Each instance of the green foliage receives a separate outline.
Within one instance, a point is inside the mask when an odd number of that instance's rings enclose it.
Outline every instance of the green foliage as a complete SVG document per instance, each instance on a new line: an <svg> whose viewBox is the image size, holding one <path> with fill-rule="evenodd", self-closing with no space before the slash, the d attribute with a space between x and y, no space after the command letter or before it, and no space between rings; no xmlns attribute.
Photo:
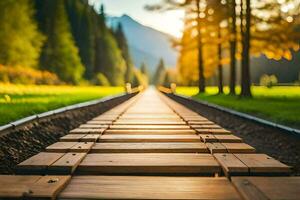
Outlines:
<svg viewBox="0 0 300 200"><path fill-rule="evenodd" d="M43 44L44 38L41 33L37 29L37 23L33 20L33 16L34 10L30 0L25 0L20 1L16 0L1 0L0 5L0 63L6 65L14 66L19 65L30 67L36 66L39 57L42 44Z"/></svg>
<svg viewBox="0 0 300 200"><path fill-rule="evenodd" d="M170 78L171 80L170 75L167 71L165 74L163 85L164 86L168 88L170 87L171 82Z"/></svg>
<svg viewBox="0 0 300 200"><path fill-rule="evenodd" d="M113 86L124 85L125 80L124 80L126 68L125 62L122 56L122 53L118 46L117 42L111 30L106 27L105 22L105 17L104 8L105 7L101 6L100 11L98 18L98 24L99 28L96 39L96 59L95 57L96 62L95 71L103 73L108 79Z"/></svg>
<svg viewBox="0 0 300 200"><path fill-rule="evenodd" d="M132 60L130 54L128 45L127 40L123 31L122 25L119 23L115 32L114 33L116 40L120 49L122 53L122 56L125 61L126 66L125 77L125 82L130 83L132 82L133 74L133 65Z"/></svg>
<svg viewBox="0 0 300 200"><path fill-rule="evenodd" d="M77 47L78 47L80 56L83 64L85 67L85 71L84 78L89 79L87 80L92 80L94 75L95 55L95 37L96 37L95 33L97 29L97 26L94 26L94 21L96 20L97 16L94 9L89 5L87 0L76 0L78 1L70 0L66 0L66 8L71 27L71 30Z"/></svg>
<svg viewBox="0 0 300 200"><path fill-rule="evenodd" d="M100 73L98 73L96 77L96 84L102 86L110 86L109 80L106 78L104 74Z"/></svg>
<svg viewBox="0 0 300 200"><path fill-rule="evenodd" d="M274 75L270 75L270 76L266 74L264 74L260 79L260 85L263 86L267 86L265 87L271 88L272 87L278 83L278 80L276 76Z"/></svg>
<svg viewBox="0 0 300 200"><path fill-rule="evenodd" d="M55 74L46 71L42 71L27 67L17 66L12 67L8 67L0 65L0 82L4 83L25 84L50 84L48 85L60 84L62 83Z"/></svg>
<svg viewBox="0 0 300 200"><path fill-rule="evenodd" d="M45 19L41 19L46 23L41 26L42 30L47 37L47 40L44 46L41 59L41 68L46 69L57 74L60 79L68 83L78 84L81 80L84 69L78 54L78 49L75 44L72 35L70 31L70 25L66 14L64 2L59 0L43 0L44 4L41 5L43 10L39 12L45 12Z"/></svg>
<svg viewBox="0 0 300 200"><path fill-rule="evenodd" d="M200 99L212 103L257 116L266 119L279 123L300 128L300 112L299 108L300 96L300 86L275 86L269 89L263 86L252 86L251 90L253 94L253 98L241 98L230 95L216 95L218 92L218 87L207 87L206 94L197 95L199 89L195 87L177 87L176 92L183 95L194 96L195 99ZM225 87L225 93L228 94L229 90L228 87ZM237 87L238 94L241 88Z"/></svg>
<svg viewBox="0 0 300 200"><path fill-rule="evenodd" d="M166 73L166 71L163 59L160 59L160 60L155 73L154 72L153 83L157 86L159 86L164 84Z"/></svg>
<svg viewBox="0 0 300 200"><path fill-rule="evenodd" d="M120 93L124 91L124 87L108 87L90 86L86 87L78 86L77 87L71 86L47 86L25 85L6 85L0 84L0 125L31 115L36 114L65 106L87 101L101 98L104 96L116 94Z"/></svg>
<svg viewBox="0 0 300 200"><path fill-rule="evenodd" d="M136 69L134 69L134 74L132 83L132 87L144 86L145 88L148 84L148 79L143 73L142 74L140 70Z"/></svg>

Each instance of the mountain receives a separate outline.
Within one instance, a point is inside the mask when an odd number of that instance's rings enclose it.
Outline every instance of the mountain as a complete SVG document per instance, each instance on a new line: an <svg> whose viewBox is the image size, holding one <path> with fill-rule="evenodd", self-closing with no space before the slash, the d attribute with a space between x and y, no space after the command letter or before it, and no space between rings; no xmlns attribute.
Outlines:
<svg viewBox="0 0 300 200"><path fill-rule="evenodd" d="M149 69L149 71L153 73L155 70L160 58L163 58L167 67L174 67L176 64L177 56L177 52L172 47L172 36L166 34L154 29L143 25L133 19L129 15L124 15L120 17L107 17L107 23L110 27L114 28L120 23L121 23L125 34L127 38L132 58L136 67L140 66L142 62L145 62Z"/></svg>

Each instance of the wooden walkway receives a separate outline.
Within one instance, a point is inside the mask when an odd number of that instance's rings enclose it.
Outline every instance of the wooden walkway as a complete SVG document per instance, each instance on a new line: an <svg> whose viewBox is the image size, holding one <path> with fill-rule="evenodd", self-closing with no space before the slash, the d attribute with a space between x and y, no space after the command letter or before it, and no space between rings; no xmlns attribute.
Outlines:
<svg viewBox="0 0 300 200"><path fill-rule="evenodd" d="M242 139L235 136L223 128L152 89L148 89L144 92L71 131L58 142L49 146L42 152L26 160L18 165L16 171L18 175L0 175L0 198L73 199L217 199L252 199L300 199L300 177L290 177L290 167L262 153L256 153L255 148L243 143Z"/></svg>

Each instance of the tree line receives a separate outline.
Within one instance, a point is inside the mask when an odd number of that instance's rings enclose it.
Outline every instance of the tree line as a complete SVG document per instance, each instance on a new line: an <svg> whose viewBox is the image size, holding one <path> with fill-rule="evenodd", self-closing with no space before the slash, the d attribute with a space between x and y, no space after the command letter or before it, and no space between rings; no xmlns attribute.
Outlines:
<svg viewBox="0 0 300 200"><path fill-rule="evenodd" d="M139 85L145 78L138 68L134 67L130 54L126 38L121 24L114 28L109 28L106 24L106 17L103 5L97 10L85 0L24 0L20 1L14 0L5 0L0 2L0 64L14 68L14 66L19 66L51 72L57 75L59 79L65 83L72 84L79 84L85 82L101 85L124 85L125 81Z"/></svg>
<svg viewBox="0 0 300 200"><path fill-rule="evenodd" d="M219 92L223 94L223 65L229 65L230 69L230 78L229 82L230 94L236 94L237 76L237 63L241 66L240 74L241 80L241 96L251 96L250 57L253 56L265 55L270 59L280 60L282 58L291 60L293 51L299 51L300 31L300 3L296 0L272 0L266 1L244 0L186 0L182 1L174 0L165 0L159 4L145 6L149 10L158 10L163 11L177 9L185 9L184 29L183 35L180 41L176 42L180 55L178 61L178 69L182 83L187 84L191 82L198 82L199 92L205 92L206 80L217 72L218 76L218 82Z"/></svg>

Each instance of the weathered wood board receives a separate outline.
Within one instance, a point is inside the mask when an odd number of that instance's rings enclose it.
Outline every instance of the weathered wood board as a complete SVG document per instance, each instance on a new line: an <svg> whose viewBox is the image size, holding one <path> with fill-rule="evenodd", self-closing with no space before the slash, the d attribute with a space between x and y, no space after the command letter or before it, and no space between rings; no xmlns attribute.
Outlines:
<svg viewBox="0 0 300 200"><path fill-rule="evenodd" d="M277 200L281 199L288 200L298 200L300 196L300 177L233 177L232 182L235 187L241 195L245 200Z"/></svg>
<svg viewBox="0 0 300 200"><path fill-rule="evenodd" d="M183 143L96 143L93 147L90 153L208 153L208 149L204 143L197 143L195 142L191 143L185 142L187 143L181 142Z"/></svg>
<svg viewBox="0 0 300 200"><path fill-rule="evenodd" d="M91 153L93 154L88 154L85 158L79 165L76 172L80 174L200 174L212 174L219 173L221 168L217 162L212 155L208 154L182 153L132 153L128 154L124 153L108 153L104 154Z"/></svg>
<svg viewBox="0 0 300 200"><path fill-rule="evenodd" d="M143 135L179 135L195 135L196 133L197 132L191 129L187 130L184 130L171 129L167 130L111 130L109 129L105 131L104 134L117 134L122 135L120 134L125 134L136 135L134 134Z"/></svg>
<svg viewBox="0 0 300 200"><path fill-rule="evenodd" d="M200 140L199 136L195 135L127 135L107 134L103 134L105 135L101 135L99 142L119 142L117 143L124 142L200 142Z"/></svg>
<svg viewBox="0 0 300 200"><path fill-rule="evenodd" d="M173 200L184 199L221 200L237 200L241 198L235 189L227 179L223 178L186 177L162 177L140 176L74 176L70 183L59 195L59 199L175 199Z"/></svg>
<svg viewBox="0 0 300 200"><path fill-rule="evenodd" d="M22 174L44 174L49 166L59 159L65 154L63 153L54 153L42 152L33 156L17 165L17 173Z"/></svg>

